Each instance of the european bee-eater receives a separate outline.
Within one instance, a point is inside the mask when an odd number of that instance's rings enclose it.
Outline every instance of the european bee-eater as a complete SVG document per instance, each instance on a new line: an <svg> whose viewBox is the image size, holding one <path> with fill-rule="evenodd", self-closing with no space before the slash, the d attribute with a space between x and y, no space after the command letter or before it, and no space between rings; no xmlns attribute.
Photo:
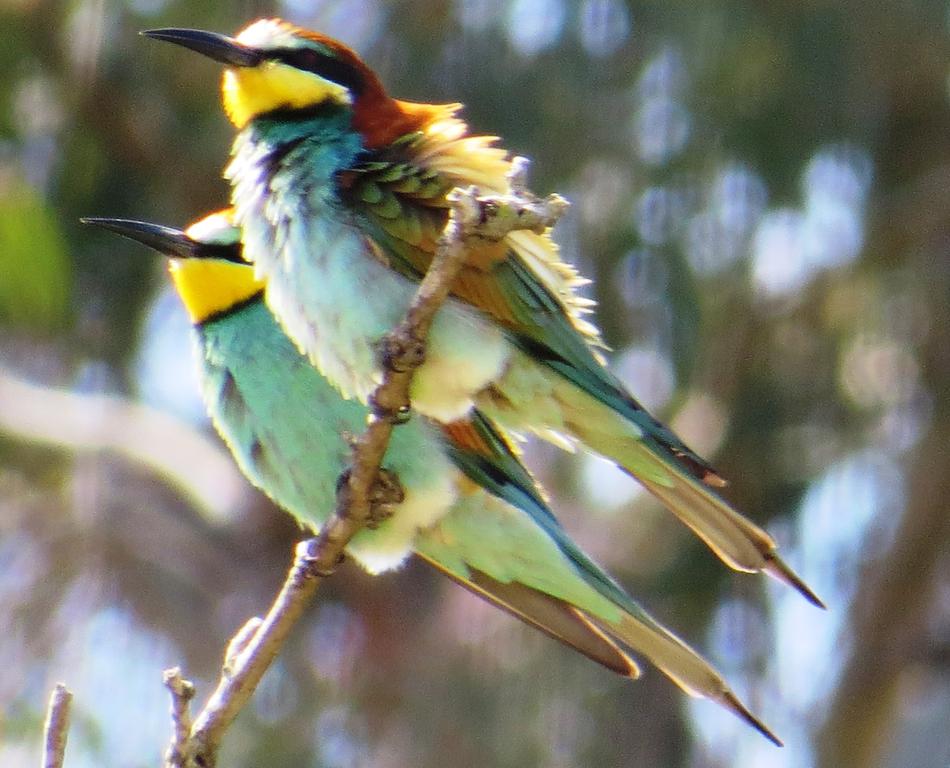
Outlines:
<svg viewBox="0 0 950 768"><path fill-rule="evenodd" d="M377 343L400 320L431 260L447 217L447 194L453 187L475 185L488 192L507 192L510 161L493 137L469 135L467 125L455 116L461 105L431 105L394 100L355 52L338 42L275 18L253 23L233 38L199 30L167 29L145 32L148 36L185 46L227 65L223 82L224 107L238 131L226 176L232 184L232 202L247 256L266 285L267 302L286 330L316 366L345 396L365 401L381 377ZM591 303L575 294L583 279L561 260L550 236L520 231L473 249L429 335L425 362L414 378L410 401L418 412L449 423L476 407L502 425L558 441L579 442L616 462L668 507L734 569L768 573L796 588L815 605L821 602L777 554L775 541L711 490L726 484L713 469L638 403L602 363L599 331L583 318Z"/></svg>
<svg viewBox="0 0 950 768"><path fill-rule="evenodd" d="M363 528L346 550L373 574L399 566L413 552L464 587L618 673L635 679L640 670L617 641L646 657L689 694L713 699L736 713L777 744L777 738L751 714L706 661L647 614L567 536L542 499L539 490L503 436L475 409L447 426L416 418L394 430L383 466L398 477L405 497L376 529ZM318 530L334 508L335 486L351 452L346 437L364 429L369 410L354 400L346 400L307 360L283 331L263 301L264 285L243 259L239 232L228 211L210 215L183 231L143 222L118 219L85 220L150 246L169 257L173 282L192 320L203 393L212 420L248 479L309 529Z"/></svg>

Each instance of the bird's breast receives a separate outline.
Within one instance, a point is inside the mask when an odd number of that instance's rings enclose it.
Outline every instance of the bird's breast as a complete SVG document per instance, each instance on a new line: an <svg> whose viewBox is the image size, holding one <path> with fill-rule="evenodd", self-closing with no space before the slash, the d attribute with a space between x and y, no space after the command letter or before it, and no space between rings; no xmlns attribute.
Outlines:
<svg viewBox="0 0 950 768"><path fill-rule="evenodd" d="M342 394L365 402L382 377L377 352L379 341L401 321L419 285L389 268L389 254L337 200L332 178L321 171L267 174L260 166L267 156L250 146L236 156L229 171L234 187L235 218L242 227L245 253L267 285L266 300L290 337ZM502 373L513 350L502 331L475 309L451 299L443 306L430 332L425 363L416 373L412 393L413 406L421 413L445 421L456 420L471 408L474 396Z"/></svg>
<svg viewBox="0 0 950 768"><path fill-rule="evenodd" d="M336 481L351 456L346 435L359 433L366 424L367 408L345 399L302 358L263 306L257 305L199 330L197 339L204 395L213 421L247 478L309 528L319 529L334 508ZM405 495L390 518L374 529L363 529L347 548L372 574L397 567L409 556L419 531L432 525L446 515L457 499L460 473L445 452L440 434L428 423L416 418L394 432L382 465L397 475Z"/></svg>

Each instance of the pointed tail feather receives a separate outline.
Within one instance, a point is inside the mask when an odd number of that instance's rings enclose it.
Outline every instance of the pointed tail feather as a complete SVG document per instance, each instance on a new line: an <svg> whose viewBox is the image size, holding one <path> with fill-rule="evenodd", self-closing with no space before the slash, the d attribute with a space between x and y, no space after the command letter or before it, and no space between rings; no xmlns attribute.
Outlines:
<svg viewBox="0 0 950 768"><path fill-rule="evenodd" d="M443 429L444 436L452 439L453 455L468 479L479 479L482 491L458 502L452 513L415 541L418 555L463 586L614 671L634 678L640 673L635 662L617 645L617 640L644 655L687 693L712 699L730 709L776 743L781 743L742 705L717 672L706 661L643 610L616 581L609 576L572 541L534 490L530 477L518 478L521 472L502 471L508 459L514 459L509 447L488 421L478 417L469 430ZM500 472L507 482L483 481ZM651 482L668 477L669 473L652 478ZM495 460L486 464L489 453Z"/></svg>
<svg viewBox="0 0 950 768"><path fill-rule="evenodd" d="M795 589L814 605L826 611L827 606L782 559L773 553L767 557L767 562L764 570L775 579L788 585Z"/></svg>
<svg viewBox="0 0 950 768"><path fill-rule="evenodd" d="M521 506L491 502L491 497L474 495L470 505L461 505L416 545L419 556L463 586L610 669L630 677L639 676L638 666L617 642L644 656L689 694L709 698L730 709L778 744L773 735L741 704L718 673L704 659L656 621L570 539L541 501Z"/></svg>
<svg viewBox="0 0 950 768"><path fill-rule="evenodd" d="M517 618L581 653L610 670L632 679L639 677L640 671L636 662L613 641L610 636L569 603L516 582L501 583L482 573L472 570L470 579L466 579L440 565L437 561L417 552L418 557L466 589Z"/></svg>
<svg viewBox="0 0 950 768"><path fill-rule="evenodd" d="M799 590L809 601L819 604L817 598L777 555L775 543L767 533L735 510L711 489L725 483L694 454L672 442L675 436L642 409L625 413L618 405L599 399L575 382L544 372L532 364L521 361L510 369L502 386L496 388L478 404L493 418L513 429L531 429L544 438L553 429L581 442L589 449L613 461L642 484L699 537L727 564L737 570L749 572L767 572Z"/></svg>
<svg viewBox="0 0 950 768"><path fill-rule="evenodd" d="M782 746L782 742L742 703L712 666L691 648L674 635L656 623L628 614L623 614L618 622L611 622L589 615L590 620L611 636L619 640L647 658L683 690L692 696L711 699L732 712L749 724L778 746Z"/></svg>
<svg viewBox="0 0 950 768"><path fill-rule="evenodd" d="M674 474L670 486L638 478L642 484L702 539L726 563L737 570L749 572L765 572L777 580L797 590L804 598L817 607L825 608L821 600L778 554L775 542L766 532L737 512L710 490L690 479Z"/></svg>
<svg viewBox="0 0 950 768"><path fill-rule="evenodd" d="M720 559L736 570L748 572L765 572L799 591L810 602L823 608L822 602L778 555L775 541L762 529L735 510L710 488L717 484L708 478L699 478L695 468L670 457L648 433L635 434L636 426L619 418L617 414L580 391L563 389L558 393L565 411L571 415L568 425L571 432L589 448L612 460L638 481L710 547Z"/></svg>

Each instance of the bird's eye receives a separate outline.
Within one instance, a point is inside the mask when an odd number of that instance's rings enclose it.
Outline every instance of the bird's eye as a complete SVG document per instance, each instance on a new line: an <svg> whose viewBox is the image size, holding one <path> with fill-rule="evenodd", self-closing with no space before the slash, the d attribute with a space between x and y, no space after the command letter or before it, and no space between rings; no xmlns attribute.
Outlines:
<svg viewBox="0 0 950 768"><path fill-rule="evenodd" d="M274 56L279 60L297 69L310 72L344 87L357 95L361 93L365 85L362 73L351 63L340 58L331 51L325 51L308 47L280 51Z"/></svg>
<svg viewBox="0 0 950 768"><path fill-rule="evenodd" d="M311 71L315 71L326 65L328 57L312 49L305 48L294 51L290 59L290 63L297 68Z"/></svg>

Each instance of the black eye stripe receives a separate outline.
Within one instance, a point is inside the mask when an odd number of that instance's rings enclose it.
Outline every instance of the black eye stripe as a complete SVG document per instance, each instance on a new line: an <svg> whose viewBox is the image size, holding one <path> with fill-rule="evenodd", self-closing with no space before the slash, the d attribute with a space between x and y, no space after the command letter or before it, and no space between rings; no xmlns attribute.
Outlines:
<svg viewBox="0 0 950 768"><path fill-rule="evenodd" d="M205 259L213 259L227 261L238 264L247 265L250 263L243 258L242 248L239 243L228 244L208 243L202 243L197 245L195 251L194 258Z"/></svg>
<svg viewBox="0 0 950 768"><path fill-rule="evenodd" d="M365 81L362 73L352 65L333 56L321 53L313 48L294 48L274 51L270 54L273 58L295 68L310 72L345 87L355 96L359 96L365 88Z"/></svg>

